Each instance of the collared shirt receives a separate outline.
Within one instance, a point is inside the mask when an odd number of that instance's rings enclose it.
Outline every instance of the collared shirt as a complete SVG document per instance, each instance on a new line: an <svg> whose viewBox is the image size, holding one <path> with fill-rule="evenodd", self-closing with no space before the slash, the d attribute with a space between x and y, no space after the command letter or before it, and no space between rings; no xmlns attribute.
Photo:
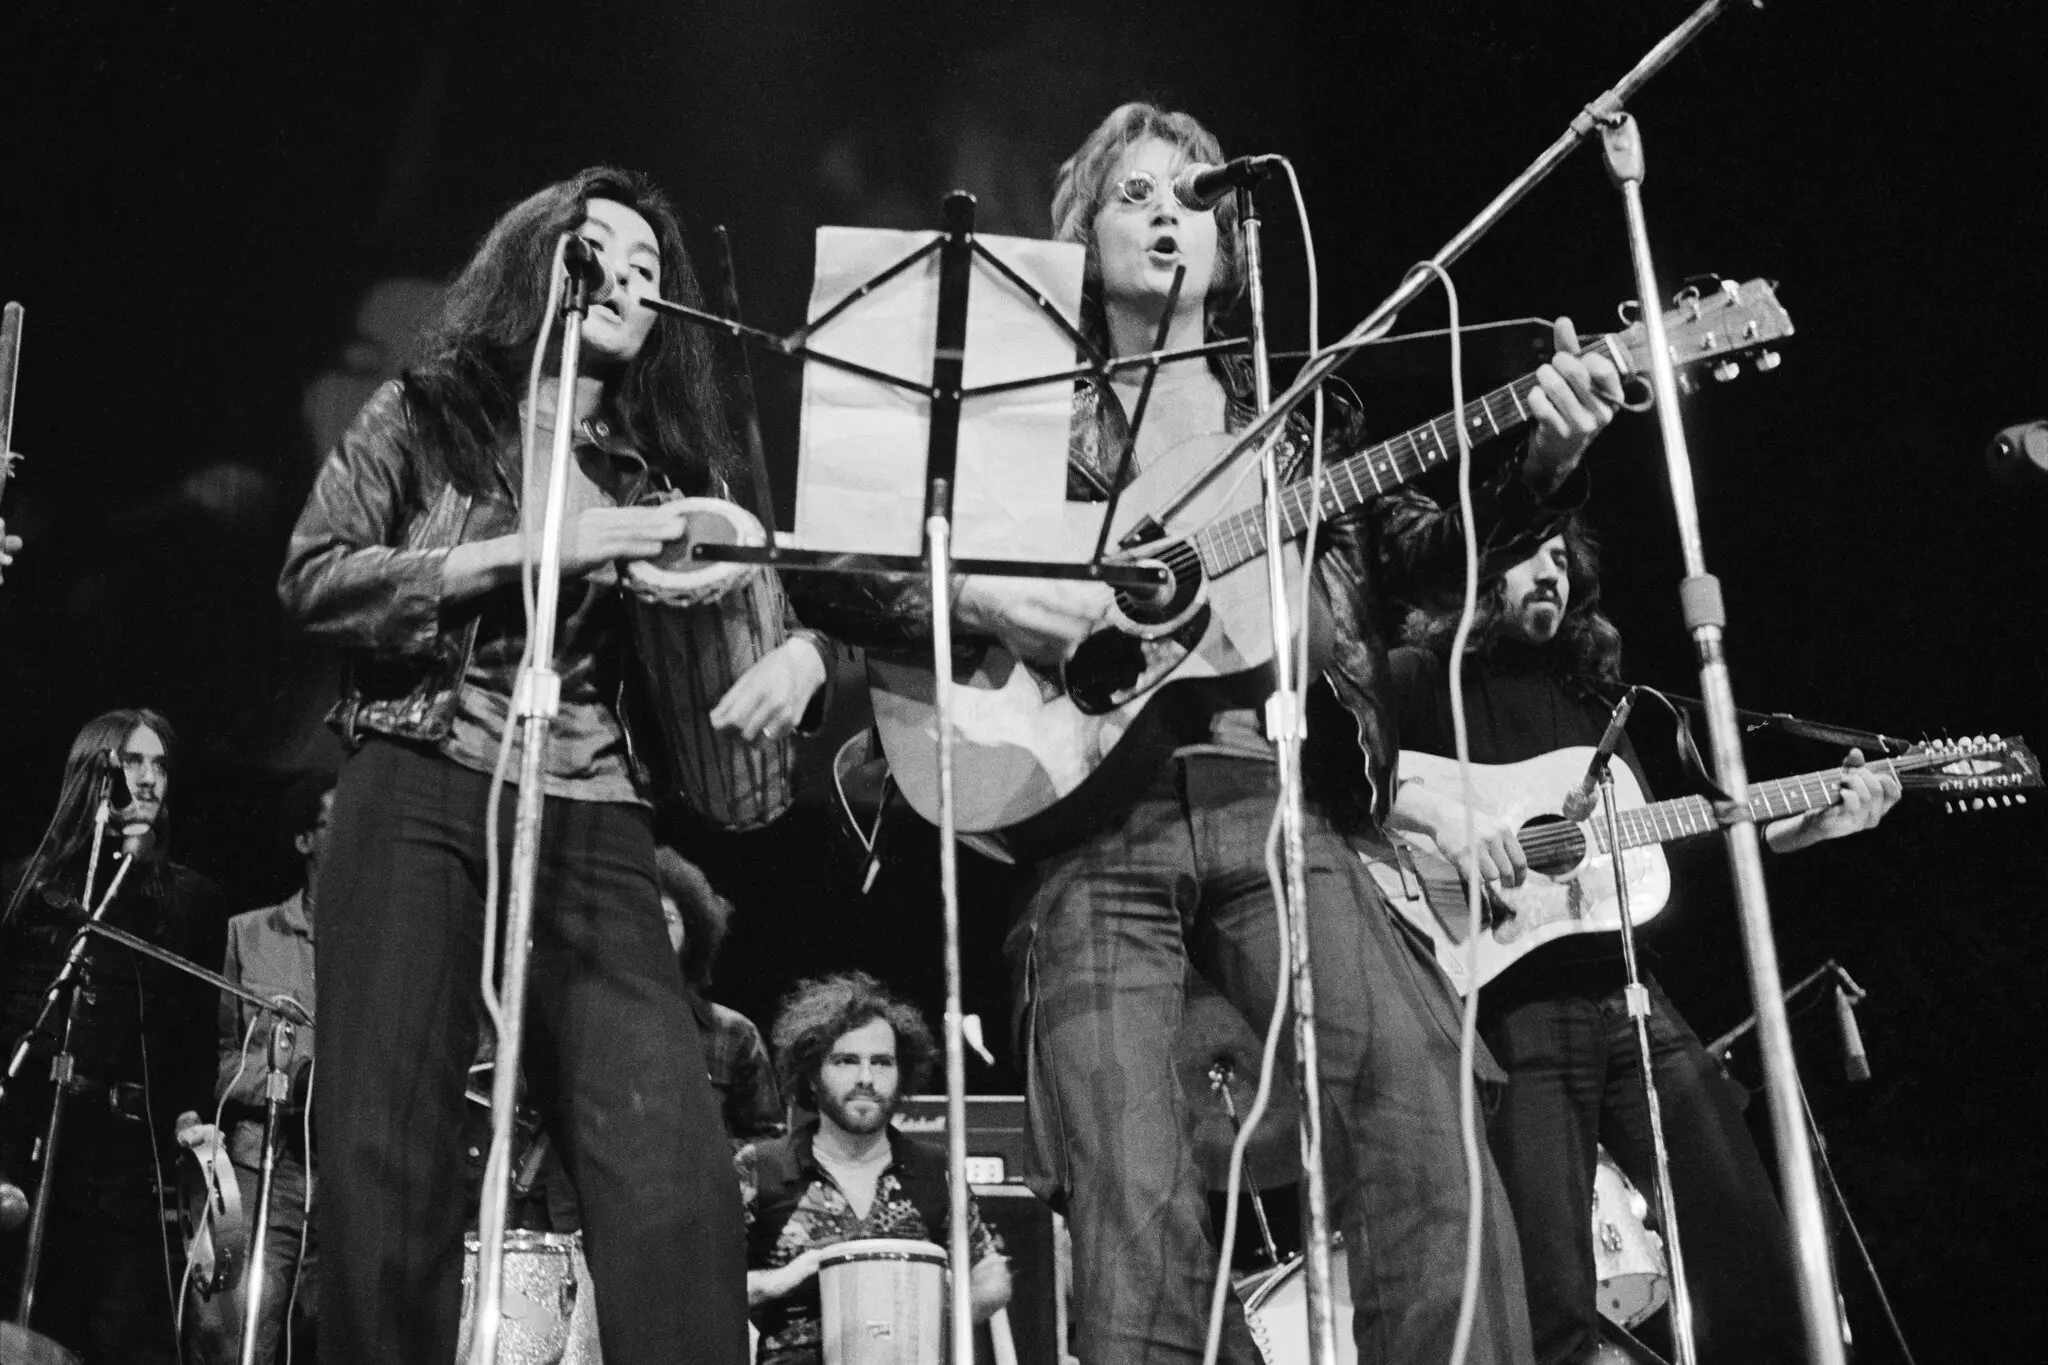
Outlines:
<svg viewBox="0 0 2048 1365"><path fill-rule="evenodd" d="M301 891L278 904L238 915L229 920L223 976L268 998L290 997L311 1015L315 1012L314 928ZM247 1112L264 1108L275 1011L258 1008L222 991L218 1006L219 1056L217 1098L226 1102L232 1126L230 1153L236 1163L253 1169L260 1163L262 1121ZM309 1025L295 1028L287 1071L294 1074L311 1064L315 1048L315 1029ZM286 1151L297 1150L288 1141Z"/></svg>
<svg viewBox="0 0 2048 1365"><path fill-rule="evenodd" d="M770 1055L755 1024L738 1011L705 999L695 988L685 988L701 1032L707 1076L720 1099L721 1114L728 1137L736 1150L753 1141L779 1137L787 1131L786 1115Z"/></svg>
<svg viewBox="0 0 2048 1365"><path fill-rule="evenodd" d="M857 1239L890 1238L946 1244L947 1232L942 1220L947 1198L946 1155L935 1147L888 1128L891 1161L878 1178L868 1214L862 1219L813 1152L818 1123L814 1118L786 1137L744 1147L735 1157L745 1206L750 1269L782 1268L807 1251ZM792 1294L756 1307L753 1318L761 1333L757 1365L811 1365L822 1358L822 1307L815 1277ZM969 1199L969 1254L974 1265L1003 1250L1000 1239L987 1227L974 1200Z"/></svg>

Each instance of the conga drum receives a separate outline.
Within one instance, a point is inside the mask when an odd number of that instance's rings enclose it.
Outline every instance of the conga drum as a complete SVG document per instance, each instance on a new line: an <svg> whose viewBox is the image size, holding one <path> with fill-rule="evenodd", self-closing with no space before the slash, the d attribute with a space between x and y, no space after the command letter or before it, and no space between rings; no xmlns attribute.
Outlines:
<svg viewBox="0 0 2048 1365"><path fill-rule="evenodd" d="M822 1304L822 1348L825 1365L942 1365L946 1357L946 1253L930 1242L890 1239L861 1239L835 1244L820 1254L819 1285Z"/></svg>
<svg viewBox="0 0 2048 1365"><path fill-rule="evenodd" d="M503 1287L497 1358L501 1365L601 1365L595 1303L579 1233L559 1234L517 1230L504 1233ZM476 1295L480 1240L473 1230L465 1238L462 1319L457 1356L458 1365L466 1365L470 1355L471 1321Z"/></svg>
<svg viewBox="0 0 2048 1365"><path fill-rule="evenodd" d="M715 498L686 497L687 531L661 557L628 565L623 578L636 655L655 713L674 796L702 820L729 830L765 827L788 810L794 799L794 743L789 737L753 744L714 730L708 717L713 706L750 667L785 641L786 601L778 579L757 566L694 560L690 555L697 544L763 545L767 539L758 519L735 503Z"/></svg>

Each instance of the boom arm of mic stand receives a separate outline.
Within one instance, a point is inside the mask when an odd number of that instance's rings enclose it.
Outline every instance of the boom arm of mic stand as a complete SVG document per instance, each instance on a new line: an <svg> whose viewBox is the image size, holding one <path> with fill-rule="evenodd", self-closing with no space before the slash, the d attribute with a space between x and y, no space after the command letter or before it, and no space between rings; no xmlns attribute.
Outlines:
<svg viewBox="0 0 2048 1365"><path fill-rule="evenodd" d="M312 1015L295 999L288 996L268 997L122 929L94 921L83 926L80 933L98 935L204 982L259 1008L280 1014L297 1026L310 1027L313 1023Z"/></svg>
<svg viewBox="0 0 2048 1365"><path fill-rule="evenodd" d="M1564 132L1429 260L1441 268L1457 260L1578 148L1734 1L1706 0L1640 59L1621 81L1583 108ZM1306 364L1295 380L1252 425L1245 429L1224 460L1233 461L1265 439L1323 380L1361 346L1379 337L1403 310L1433 283L1432 273L1418 268L1405 276L1400 286L1348 333ZM1654 312L1646 300L1645 314Z"/></svg>

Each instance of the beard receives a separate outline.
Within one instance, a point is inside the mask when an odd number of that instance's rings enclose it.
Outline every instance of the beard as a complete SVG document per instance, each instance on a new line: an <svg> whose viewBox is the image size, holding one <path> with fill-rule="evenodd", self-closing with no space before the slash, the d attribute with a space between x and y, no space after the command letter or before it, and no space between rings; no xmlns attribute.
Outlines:
<svg viewBox="0 0 2048 1365"><path fill-rule="evenodd" d="M878 1132L887 1126L895 1109L894 1096L883 1096L872 1090L863 1088L854 1090L841 1097L819 1090L817 1094L819 1112L848 1134L864 1136ZM859 1112L850 1112L853 1103L861 1100L869 1101L871 1106Z"/></svg>

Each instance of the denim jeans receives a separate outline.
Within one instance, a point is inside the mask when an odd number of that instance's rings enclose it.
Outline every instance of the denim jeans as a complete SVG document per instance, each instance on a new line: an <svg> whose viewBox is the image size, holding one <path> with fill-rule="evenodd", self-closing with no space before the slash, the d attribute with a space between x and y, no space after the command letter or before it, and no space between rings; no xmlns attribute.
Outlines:
<svg viewBox="0 0 2048 1365"><path fill-rule="evenodd" d="M1284 977L1263 851L1276 790L1271 766L1226 756L1184 755L1166 764L1133 810L1085 844L1041 863L1011 944L1030 1048L1031 1118L1046 1187L1064 1204L1075 1240L1075 1351L1085 1365L1200 1359L1216 1258L1203 1179L1192 1158L1188 1107L1170 1058L1192 965L1262 1032ZM1460 1298L1468 1198L1458 1119L1458 1018L1450 989L1379 896L1348 837L1311 806L1306 826L1310 935L1316 996L1326 1163L1346 1242L1360 1365L1393 1365L1448 1357ZM1490 1162L1484 1162L1486 1223L1473 1362L1526 1361L1530 1355L1521 1266L1504 1196ZM1241 1309L1231 1297L1223 1359L1258 1361ZM1293 1084L1292 1047L1282 1047L1278 1084Z"/></svg>
<svg viewBox="0 0 2048 1365"><path fill-rule="evenodd" d="M476 1052L487 777L420 748L376 738L351 759L337 787L319 894L320 1048L313 1107L323 1191L315 1215L322 1246L321 1353L339 1361L449 1361L456 1352L467 1207L461 1139L466 1071ZM547 800L532 943L525 1073L530 1093L577 1189L607 1365L687 1361L738 1365L746 1351L745 1255L739 1190L681 975L658 903L649 815L633 805ZM517 791L506 789L497 833L507 869Z"/></svg>
<svg viewBox="0 0 2048 1365"><path fill-rule="evenodd" d="M283 1153L276 1162L264 1259L264 1280L255 1359L263 1365L282 1359L278 1349L293 1305L301 1316L316 1317L317 1244L306 1234L304 1263L300 1255L309 1190L305 1166L296 1154ZM248 1280L245 1273L233 1287L209 1298L192 1292L187 1304L188 1359L195 1365L232 1365L240 1359ZM259 1194L260 1173L238 1166L236 1172L244 1216L253 1237Z"/></svg>
<svg viewBox="0 0 2048 1365"><path fill-rule="evenodd" d="M1580 1361L1598 1345L1597 1281L1591 1217L1598 1145L1602 1144L1655 1209L1654 1158L1634 1030L1619 988L1619 963L1579 964L1519 982L1512 971L1487 991L1484 1035L1510 1079L1491 1123L1491 1143L1514 1209L1529 1279L1530 1314L1539 1361L1551 1365ZM1806 1359L1788 1228L1728 1081L1653 979L1648 979L1652 1060L1670 1155L1681 1245L1692 1293L1696 1342L1703 1365L1754 1365Z"/></svg>

